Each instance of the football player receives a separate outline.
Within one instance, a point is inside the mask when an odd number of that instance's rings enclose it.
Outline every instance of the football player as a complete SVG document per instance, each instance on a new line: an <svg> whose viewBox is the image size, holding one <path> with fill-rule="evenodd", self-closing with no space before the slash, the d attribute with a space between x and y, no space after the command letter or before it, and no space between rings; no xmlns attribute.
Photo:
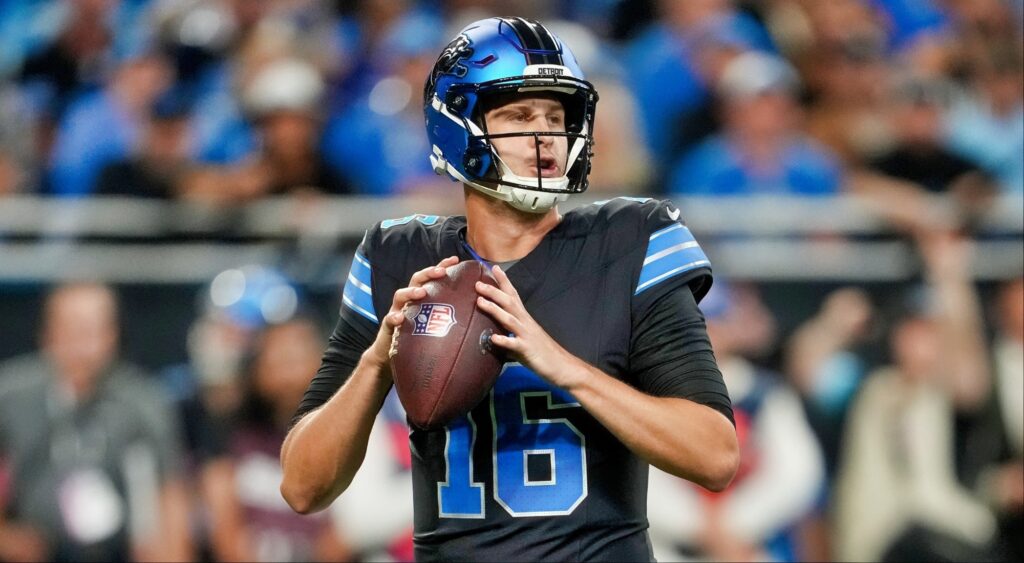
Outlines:
<svg viewBox="0 0 1024 563"><path fill-rule="evenodd" d="M697 304L712 283L709 261L671 203L623 197L560 214L557 203L587 188L597 94L584 77L570 49L540 23L520 18L491 18L468 25L442 52L425 84L424 103L434 169L463 184L466 216L446 217L419 215L381 222L368 231L356 252L345 288L339 322L282 449L282 493L293 509L304 513L324 509L348 486L361 463L374 418L392 384L387 357L393 331L403 321L402 306L425 297L423 285L460 260L477 259L492 265L498 288L478 287L478 304L510 332L491 337L511 357L489 396L470 412L441 430L411 430L416 558L422 560L651 560L645 504L649 463L712 490L723 490L738 468L738 450L730 400L714 358Z"/></svg>

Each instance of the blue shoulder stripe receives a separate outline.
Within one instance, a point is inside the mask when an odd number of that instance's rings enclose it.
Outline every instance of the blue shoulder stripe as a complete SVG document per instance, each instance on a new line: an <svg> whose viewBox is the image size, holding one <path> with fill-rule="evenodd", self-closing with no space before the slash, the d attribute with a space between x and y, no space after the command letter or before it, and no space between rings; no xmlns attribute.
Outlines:
<svg viewBox="0 0 1024 563"><path fill-rule="evenodd" d="M635 293L637 295L663 281L675 276L700 267L709 266L710 262L688 228L681 224L675 224L651 234L647 251Z"/></svg>
<svg viewBox="0 0 1024 563"><path fill-rule="evenodd" d="M371 267L369 262L357 252L354 256L349 274L343 290L343 303L357 313L375 323L379 323L375 310L373 302L371 279Z"/></svg>

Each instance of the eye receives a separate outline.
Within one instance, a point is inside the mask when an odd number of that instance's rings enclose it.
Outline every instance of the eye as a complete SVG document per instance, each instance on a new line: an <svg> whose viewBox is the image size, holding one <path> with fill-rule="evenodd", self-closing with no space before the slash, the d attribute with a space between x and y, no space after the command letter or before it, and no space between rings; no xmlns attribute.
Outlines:
<svg viewBox="0 0 1024 563"><path fill-rule="evenodd" d="M514 112L509 115L509 120L514 122L521 123L527 121L527 114L520 112Z"/></svg>

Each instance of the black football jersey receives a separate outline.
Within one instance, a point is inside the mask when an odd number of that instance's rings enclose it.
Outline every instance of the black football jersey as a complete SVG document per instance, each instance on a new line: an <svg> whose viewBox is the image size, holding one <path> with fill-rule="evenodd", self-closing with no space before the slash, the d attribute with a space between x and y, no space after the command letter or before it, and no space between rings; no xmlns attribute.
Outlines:
<svg viewBox="0 0 1024 563"><path fill-rule="evenodd" d="M419 560L651 560L646 514L647 465L581 407L569 393L551 385L523 365L508 363L488 397L466 415L441 430L410 432L413 467L416 554ZM695 305L711 285L711 271L708 259L671 203L634 198L618 198L569 211L533 251L510 267L507 273L531 315L565 349L604 372L652 395L683 397L712 406L731 418L731 405L709 349L703 319ZM407 285L412 274L453 255L474 259L464 240L466 218L419 215L383 222L368 231L355 256L345 287L339 324L321 369L297 416L321 405L347 377L362 351L371 344L395 291ZM704 374L694 379L683 376L694 371L671 348L682 338L706 356Z"/></svg>

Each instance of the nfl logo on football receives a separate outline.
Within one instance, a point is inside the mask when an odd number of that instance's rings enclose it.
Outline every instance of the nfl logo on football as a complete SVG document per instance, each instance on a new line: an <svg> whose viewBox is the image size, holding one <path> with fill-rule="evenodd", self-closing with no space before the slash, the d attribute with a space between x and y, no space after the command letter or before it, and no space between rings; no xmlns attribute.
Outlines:
<svg viewBox="0 0 1024 563"><path fill-rule="evenodd" d="M414 318L414 324L413 335L422 335L439 337L443 337L447 335L452 326L456 324L456 320L454 314L454 307L448 304L432 303L422 303L418 313Z"/></svg>

